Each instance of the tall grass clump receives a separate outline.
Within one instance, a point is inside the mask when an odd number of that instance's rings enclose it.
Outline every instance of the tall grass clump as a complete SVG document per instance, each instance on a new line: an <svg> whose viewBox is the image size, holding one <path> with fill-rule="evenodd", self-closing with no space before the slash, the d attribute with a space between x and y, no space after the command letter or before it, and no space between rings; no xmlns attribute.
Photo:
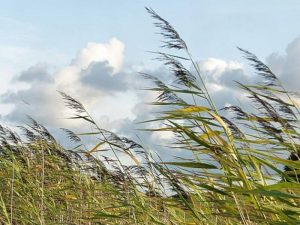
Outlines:
<svg viewBox="0 0 300 225"><path fill-rule="evenodd" d="M91 131L79 134L63 128L70 140L77 144L75 148L68 150L58 144L46 128L31 118L28 125L20 127L22 132L20 136L6 127L0 127L1 144L0 149L0 224L168 224L172 225L213 224L281 224L300 224L300 177L299 106L297 101L298 95L285 89L271 69L250 52L239 48L243 55L261 78L261 82L256 84L245 84L237 82L237 86L246 94L252 104L245 107L233 105L218 109L206 86L198 64L193 58L186 43L172 26L152 9L147 8L148 13L153 17L163 39L163 52L156 52L157 58L173 73L173 83L165 83L157 76L150 74L141 74L153 82L153 86L147 90L157 92L157 100L151 104L158 106L160 112L158 116L145 124L157 121L165 125L154 129L145 129L151 132L173 132L174 139L169 148L191 153L192 157L186 158L181 157L168 162L158 156L154 156L139 143L101 128L78 100L62 92L61 94L67 106L74 111L74 119L85 120ZM87 149L81 140L84 136L95 137L97 141L94 147ZM136 164L126 167L119 158L119 154L126 154ZM113 158L100 158L101 151L111 151Z"/></svg>

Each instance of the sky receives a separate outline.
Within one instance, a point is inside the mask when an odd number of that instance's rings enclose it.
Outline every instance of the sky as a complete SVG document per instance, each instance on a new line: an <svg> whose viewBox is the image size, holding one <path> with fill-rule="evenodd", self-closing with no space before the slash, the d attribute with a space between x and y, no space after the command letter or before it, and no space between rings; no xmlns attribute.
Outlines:
<svg viewBox="0 0 300 225"><path fill-rule="evenodd" d="M149 52L161 50L161 39L151 17L147 13L144 7L150 7L172 24L186 42L193 56L198 63L209 88L219 107L223 107L235 100L244 101L243 96L234 86L233 80L248 82L257 81L258 77L252 72L236 47L241 47L254 53L274 70L289 89L299 91L300 57L300 31L298 21L300 21L300 2L296 0L281 1L277 0L246 0L242 1L232 0L188 0L184 1L174 0L141 0L131 1L112 0L108 1L94 0L48 0L8 1L0 0L0 114L1 123L9 125L19 125L26 122L26 115L30 115L49 128L60 138L58 127L77 129L83 125L66 119L70 113L63 104L62 100L57 91L63 91L80 100L91 112L102 127L121 134L134 137L138 134L148 145L173 139L171 134L140 134L136 124L148 118L152 109L144 103L155 99L155 94L139 90L149 84L139 76L139 72L146 72L158 76L167 82L170 78L170 72L158 62L152 59L156 56Z"/></svg>

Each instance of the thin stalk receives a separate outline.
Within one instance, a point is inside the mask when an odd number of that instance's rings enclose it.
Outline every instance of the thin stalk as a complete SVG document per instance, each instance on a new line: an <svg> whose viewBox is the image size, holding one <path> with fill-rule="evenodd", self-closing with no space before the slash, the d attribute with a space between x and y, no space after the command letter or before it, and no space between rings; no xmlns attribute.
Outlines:
<svg viewBox="0 0 300 225"><path fill-rule="evenodd" d="M44 215L44 189L45 173L45 156L44 149L42 141L41 140L41 144L42 156L42 175L41 192L41 225L44 225L45 224Z"/></svg>
<svg viewBox="0 0 300 225"><path fill-rule="evenodd" d="M14 188L15 172L15 159L13 153L12 156L12 172L11 187L11 191L10 206L10 223L13 224L13 206L14 192Z"/></svg>

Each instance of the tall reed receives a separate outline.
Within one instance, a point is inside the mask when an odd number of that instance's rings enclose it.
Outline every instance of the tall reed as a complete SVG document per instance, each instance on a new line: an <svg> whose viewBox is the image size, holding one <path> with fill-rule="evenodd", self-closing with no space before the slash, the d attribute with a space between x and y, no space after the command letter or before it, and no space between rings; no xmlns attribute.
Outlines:
<svg viewBox="0 0 300 225"><path fill-rule="evenodd" d="M62 92L66 106L74 110L74 119L84 120L91 129L90 132L77 134L67 129L63 129L71 141L75 142L77 147L69 151L59 144L45 127L31 118L29 124L21 127L22 136L4 127L0 127L1 144L0 149L0 224L7 224L171 224L205 224L300 224L299 143L299 107L296 94L286 90L271 69L250 52L239 49L261 78L261 84L247 84L237 83L238 87L247 94L252 103L252 107L231 106L218 109L206 86L198 64L193 58L186 43L172 26L152 9L146 8L149 14L153 17L163 39L163 52L157 52L157 58L172 72L174 81L168 85L152 74L142 74L145 78L153 81L153 88L148 89L159 94L153 105L159 106L160 114L153 120L163 123L164 127L147 130L153 132L173 132L175 138L169 149L176 148L192 153L192 158L181 158L171 161L166 161L158 156L154 156L139 143L101 128L78 100ZM95 136L98 141L95 146L87 150L81 139L86 136ZM130 166L125 166L119 158L120 152L131 158L135 164ZM97 156L104 150L111 151L115 157L102 160ZM188 69L183 65L191 65L192 69ZM178 55L174 55L173 51L178 51Z"/></svg>

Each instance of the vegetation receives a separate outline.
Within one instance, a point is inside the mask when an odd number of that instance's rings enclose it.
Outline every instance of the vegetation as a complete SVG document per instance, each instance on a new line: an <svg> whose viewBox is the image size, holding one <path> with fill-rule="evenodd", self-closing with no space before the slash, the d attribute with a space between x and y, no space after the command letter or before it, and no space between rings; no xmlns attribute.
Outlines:
<svg viewBox="0 0 300 225"><path fill-rule="evenodd" d="M193 153L193 158L181 158L170 162L166 162L151 154L138 143L103 129L99 127L81 103L65 93L61 93L68 107L74 110L74 119L85 120L93 129L88 133L76 134L69 130L65 130L71 140L77 143L77 147L68 151L58 144L46 128L32 119L30 124L20 127L23 133L22 137L7 128L0 127L1 142L0 153L0 224L90 224L168 224L172 225L213 224L300 224L300 185L299 180L300 160L299 107L296 94L285 90L273 72L253 54L245 50L239 49L261 77L263 83L250 85L237 83L253 102L252 108L235 106L217 109L203 81L198 65L193 59L186 44L172 26L151 9L147 9L164 38L164 48L178 51L178 55L170 54L166 52L157 52L158 58L170 69L174 76L174 84L165 84L158 78L148 74L143 74L146 79L152 80L155 86L149 90L160 93L153 104L159 106L161 113L155 120L166 124L163 128L152 129L152 132L161 131L173 132L176 138L170 147ZM80 139L85 136L95 136L99 142L91 149L85 151ZM119 152L125 153L137 163L131 166L124 166L118 158ZM104 150L108 150L115 154L115 158L102 161L94 155ZM183 66L189 63L194 67L190 70ZM136 153L144 158L141 162L135 157Z"/></svg>

